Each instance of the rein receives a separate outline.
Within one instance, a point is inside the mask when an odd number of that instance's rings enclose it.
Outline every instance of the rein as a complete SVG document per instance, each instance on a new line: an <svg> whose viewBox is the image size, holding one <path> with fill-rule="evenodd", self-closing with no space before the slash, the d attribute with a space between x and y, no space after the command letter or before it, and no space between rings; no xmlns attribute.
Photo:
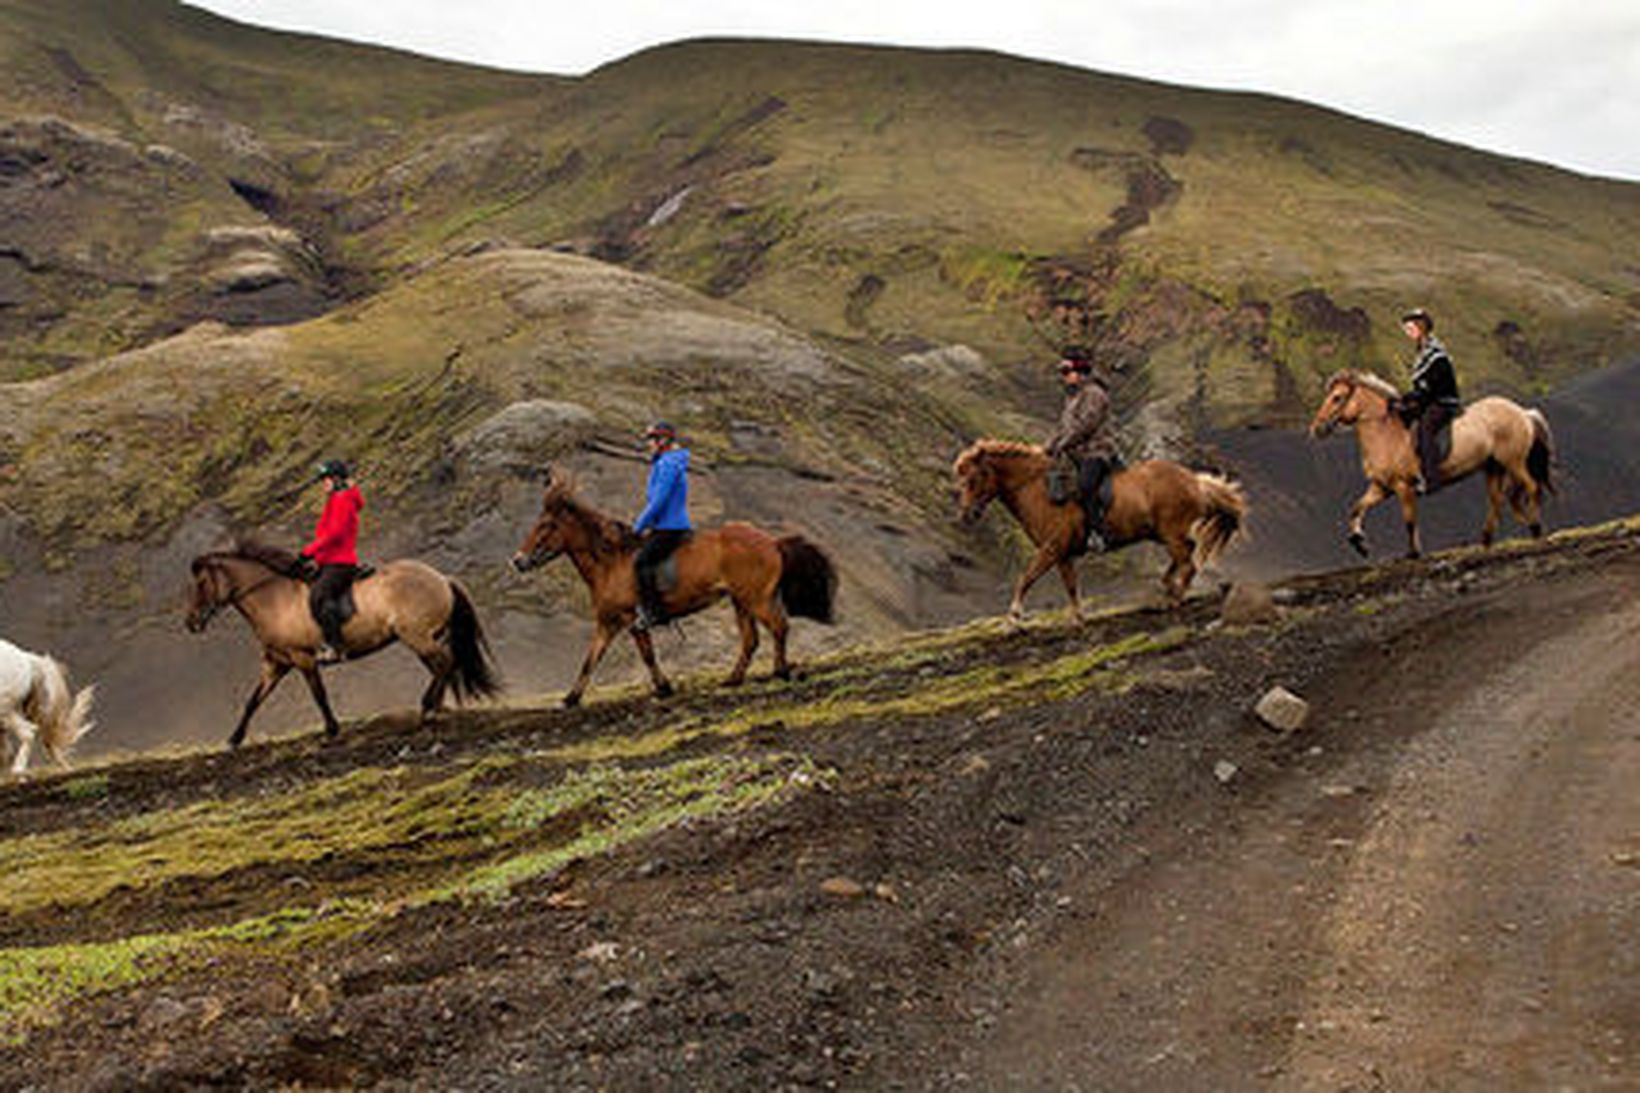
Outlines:
<svg viewBox="0 0 1640 1093"><path fill-rule="evenodd" d="M238 607L246 597L277 580L290 578L285 574L275 571L243 588L232 588L224 598L212 602L202 614L201 626L206 625L225 607L230 606Z"/></svg>

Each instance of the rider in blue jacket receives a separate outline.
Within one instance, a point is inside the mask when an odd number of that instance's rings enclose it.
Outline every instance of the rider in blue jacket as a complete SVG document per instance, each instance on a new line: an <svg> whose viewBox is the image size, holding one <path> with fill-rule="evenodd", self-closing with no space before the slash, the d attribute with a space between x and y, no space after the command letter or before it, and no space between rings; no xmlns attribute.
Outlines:
<svg viewBox="0 0 1640 1093"><path fill-rule="evenodd" d="M638 594L637 617L633 629L646 630L665 621L667 617L658 580L660 566L690 535L692 527L687 511L689 450L681 446L675 429L667 422L655 422L644 434L650 446L651 467L648 480L646 506L634 522L634 531L644 536L635 560Z"/></svg>

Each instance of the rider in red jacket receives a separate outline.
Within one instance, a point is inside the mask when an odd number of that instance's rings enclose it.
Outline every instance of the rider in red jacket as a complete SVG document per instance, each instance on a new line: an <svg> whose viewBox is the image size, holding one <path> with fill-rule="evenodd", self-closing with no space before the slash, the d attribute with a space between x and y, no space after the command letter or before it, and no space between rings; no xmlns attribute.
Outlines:
<svg viewBox="0 0 1640 1093"><path fill-rule="evenodd" d="M350 601L346 594L358 571L357 542L363 497L346 464L339 460L330 460L319 466L318 477L326 481L330 490L312 540L301 552L301 557L319 567L310 591L310 607L323 632L324 642L316 652L315 659L322 663L333 663L341 659L346 645L341 631L350 614Z"/></svg>

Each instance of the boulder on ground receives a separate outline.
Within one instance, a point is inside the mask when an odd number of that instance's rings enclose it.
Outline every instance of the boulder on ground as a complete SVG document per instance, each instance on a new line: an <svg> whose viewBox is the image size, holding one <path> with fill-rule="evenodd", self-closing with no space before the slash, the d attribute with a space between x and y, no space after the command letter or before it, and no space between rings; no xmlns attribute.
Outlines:
<svg viewBox="0 0 1640 1093"><path fill-rule="evenodd" d="M1266 725L1280 732L1289 733L1301 728L1308 717L1309 705L1305 700L1283 687L1278 685L1266 692L1256 705L1254 712Z"/></svg>
<svg viewBox="0 0 1640 1093"><path fill-rule="evenodd" d="M1278 620L1279 614L1271 589L1263 583L1250 581L1237 581L1229 590L1221 610L1221 619L1227 625L1254 625L1271 623Z"/></svg>

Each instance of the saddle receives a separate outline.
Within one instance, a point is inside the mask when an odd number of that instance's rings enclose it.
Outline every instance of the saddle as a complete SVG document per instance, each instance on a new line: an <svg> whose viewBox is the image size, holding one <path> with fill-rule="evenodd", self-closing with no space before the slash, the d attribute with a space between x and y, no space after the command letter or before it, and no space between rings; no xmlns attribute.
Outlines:
<svg viewBox="0 0 1640 1093"><path fill-rule="evenodd" d="M1095 512L1099 514L1098 525L1103 526L1103 515L1108 512L1114 496L1113 482L1116 472L1123 468L1125 462L1118 456L1097 460L1084 460L1073 456L1056 460L1047 471L1047 485L1050 501L1055 504L1062 505L1074 502L1080 504L1091 520ZM1081 484L1087 481L1087 465L1094 462L1103 463L1104 467L1096 491L1085 493Z"/></svg>
<svg viewBox="0 0 1640 1093"><path fill-rule="evenodd" d="M376 567L370 564L360 564L346 583L329 587L322 586L311 576L306 579L309 586L309 602L310 610L316 620L322 620L328 616L333 617L341 624L352 618L357 612L354 590L359 583L375 575Z"/></svg>

